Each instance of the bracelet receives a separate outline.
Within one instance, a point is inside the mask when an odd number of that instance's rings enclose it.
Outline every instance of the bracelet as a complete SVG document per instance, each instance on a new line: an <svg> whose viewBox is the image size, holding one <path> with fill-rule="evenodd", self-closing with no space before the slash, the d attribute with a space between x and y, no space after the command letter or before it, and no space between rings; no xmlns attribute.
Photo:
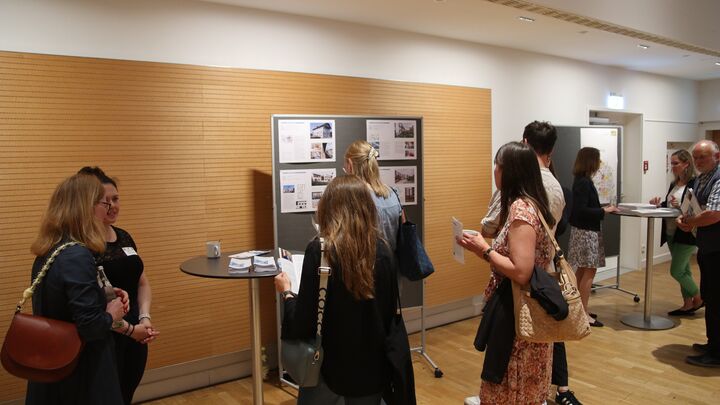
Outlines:
<svg viewBox="0 0 720 405"><path fill-rule="evenodd" d="M128 327L126 331L125 330L125 335L127 336L131 336L134 331L135 327L134 325L130 324L128 324Z"/></svg>
<svg viewBox="0 0 720 405"><path fill-rule="evenodd" d="M296 294L290 290L285 290L287 291L283 291L281 294L283 298L283 299L287 299L289 295L290 296L294 298L298 297L297 296L297 294Z"/></svg>
<svg viewBox="0 0 720 405"><path fill-rule="evenodd" d="M491 247L490 247L484 251L482 255L483 259L489 262L490 262L490 254L495 250Z"/></svg>
<svg viewBox="0 0 720 405"><path fill-rule="evenodd" d="M149 320L151 320L151 317L149 313L141 313L140 315L139 313L138 321L140 321L145 318Z"/></svg>

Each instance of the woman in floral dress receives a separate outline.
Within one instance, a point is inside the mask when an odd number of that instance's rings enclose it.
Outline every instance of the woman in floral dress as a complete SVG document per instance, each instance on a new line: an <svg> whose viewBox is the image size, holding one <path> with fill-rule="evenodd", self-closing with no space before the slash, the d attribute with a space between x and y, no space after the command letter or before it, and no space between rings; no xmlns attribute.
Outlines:
<svg viewBox="0 0 720 405"><path fill-rule="evenodd" d="M464 233L458 241L462 246L488 261L492 270L489 283L485 291L485 298L487 303L505 277L522 285L529 282L534 267L547 268L551 260L552 245L538 216L542 214L550 226L554 224L535 153L529 146L515 141L501 147L496 154L494 177L496 186L501 192L501 206L500 223L504 224L491 247L481 236ZM514 337L509 362L501 383L494 383L483 379L479 395L482 404L542 404L546 399L550 384L551 375L552 343L533 343Z"/></svg>

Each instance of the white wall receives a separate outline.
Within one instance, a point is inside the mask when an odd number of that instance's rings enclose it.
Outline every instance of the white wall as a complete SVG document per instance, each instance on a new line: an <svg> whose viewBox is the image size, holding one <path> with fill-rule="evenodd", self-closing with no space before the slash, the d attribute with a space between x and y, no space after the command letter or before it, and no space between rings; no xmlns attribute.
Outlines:
<svg viewBox="0 0 720 405"><path fill-rule="evenodd" d="M699 87L699 109L698 120L702 122L707 122L712 121L716 124L711 129L720 129L720 79L710 80L700 82Z"/></svg>
<svg viewBox="0 0 720 405"><path fill-rule="evenodd" d="M678 133L684 134L698 121L698 85L695 81L665 77L526 52L379 28L186 0L2 0L0 4L0 50L177 63L317 73L490 88L492 92L492 128L494 149L509 141L518 139L525 124L535 119L548 120L559 125L587 125L589 108L604 106L606 95L611 91L625 95L627 110L642 114L646 121L642 155L637 160L650 160L651 171L643 179L643 198L665 193L664 174L655 172L664 162L664 148L652 146L656 141L663 144ZM704 111L699 115L720 118L720 104L716 101L720 82L707 84L708 100L714 100L714 113Z"/></svg>

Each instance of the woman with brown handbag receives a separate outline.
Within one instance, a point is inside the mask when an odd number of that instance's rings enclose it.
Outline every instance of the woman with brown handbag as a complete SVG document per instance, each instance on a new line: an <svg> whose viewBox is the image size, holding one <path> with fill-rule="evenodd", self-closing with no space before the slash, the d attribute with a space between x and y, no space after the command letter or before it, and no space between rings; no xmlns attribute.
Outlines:
<svg viewBox="0 0 720 405"><path fill-rule="evenodd" d="M547 195L543 185L536 154L530 146L517 142L511 142L502 146L496 154L494 176L496 187L500 190L501 208L499 224L503 224L491 247L480 235L463 234L458 243L490 263L492 271L489 283L485 290L485 302L489 301L494 294L501 290L509 292L507 286L509 279L521 285L528 284L535 266L546 269L551 259L550 241L538 215L543 215L551 227L555 221L549 208ZM552 350L551 343L534 343L515 337L514 323L510 323L509 328L492 333L505 333L507 337L501 347L488 345L485 357L500 358L498 350L508 353L502 360L491 365L484 364L479 396L481 404L543 404L550 386Z"/></svg>
<svg viewBox="0 0 720 405"><path fill-rule="evenodd" d="M26 395L26 404L123 404L116 369L113 341L111 335L112 326L121 321L128 308L128 296L123 290L115 289L117 297L108 302L104 290L99 286L93 252L100 253L106 248L102 225L93 213L108 209L103 205L104 189L95 177L84 174L76 174L62 182L53 193L40 227L39 235L30 249L37 257L33 266L32 279L36 278L48 255L65 242L72 241L80 242L61 251L36 289L32 298L33 314L74 323L84 344L76 367L70 376L58 382L52 383L29 382Z"/></svg>

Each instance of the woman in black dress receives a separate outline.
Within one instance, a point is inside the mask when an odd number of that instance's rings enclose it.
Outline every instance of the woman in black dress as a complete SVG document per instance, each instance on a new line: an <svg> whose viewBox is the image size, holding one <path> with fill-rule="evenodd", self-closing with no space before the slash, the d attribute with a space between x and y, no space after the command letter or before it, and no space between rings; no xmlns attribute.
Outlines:
<svg viewBox="0 0 720 405"><path fill-rule="evenodd" d="M150 284L144 272L144 267L135 243L129 233L122 229L114 226L120 210L120 201L116 181L109 177L99 167L84 167L79 172L91 174L99 179L105 190L103 202L108 210L98 215L103 222L106 245L105 252L96 256L97 265L102 266L111 284L128 292L130 300L130 309L124 318L131 330L126 334L114 334L118 369L124 404L130 404L135 391L143 376L147 360L148 350L146 344L155 339L159 332L152 325L150 312L151 298Z"/></svg>

